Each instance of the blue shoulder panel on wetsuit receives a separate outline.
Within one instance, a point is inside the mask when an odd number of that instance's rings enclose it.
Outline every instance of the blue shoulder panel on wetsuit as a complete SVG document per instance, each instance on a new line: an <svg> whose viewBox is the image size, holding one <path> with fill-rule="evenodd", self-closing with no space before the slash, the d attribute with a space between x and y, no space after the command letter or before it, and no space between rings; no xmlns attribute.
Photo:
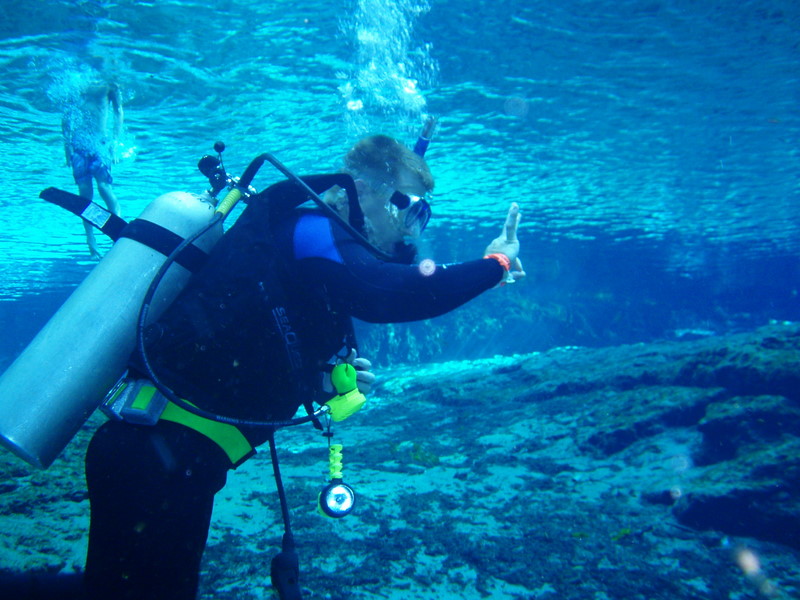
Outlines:
<svg viewBox="0 0 800 600"><path fill-rule="evenodd" d="M336 246L329 220L323 216L310 214L305 214L299 218L295 227L293 240L295 259L299 260L305 258L324 258L340 264L345 264Z"/></svg>

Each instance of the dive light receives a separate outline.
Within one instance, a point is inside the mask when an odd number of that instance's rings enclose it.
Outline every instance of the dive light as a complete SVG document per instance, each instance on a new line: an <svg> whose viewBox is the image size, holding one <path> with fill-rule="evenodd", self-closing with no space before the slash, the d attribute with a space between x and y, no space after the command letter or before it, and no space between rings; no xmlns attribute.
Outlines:
<svg viewBox="0 0 800 600"><path fill-rule="evenodd" d="M342 518L353 510L355 503L355 493L351 487L343 482L342 475L342 444L332 444L329 449L329 470L331 478L330 483L320 492L318 503L320 511L325 515L332 518Z"/></svg>

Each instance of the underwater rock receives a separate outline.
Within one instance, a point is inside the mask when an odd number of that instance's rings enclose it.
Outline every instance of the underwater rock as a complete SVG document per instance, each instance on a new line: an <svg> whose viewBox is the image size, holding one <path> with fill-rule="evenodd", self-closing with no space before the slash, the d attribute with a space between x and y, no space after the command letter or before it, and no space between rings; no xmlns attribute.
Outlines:
<svg viewBox="0 0 800 600"><path fill-rule="evenodd" d="M692 340L630 345L599 349L565 348L499 360L448 363L451 369L408 368L386 383L383 390L409 399L452 409L491 411L494 421L501 424L509 406L528 407L539 416L538 431L551 429L548 419L559 422L574 440L580 453L597 460L612 459L621 452L650 444L663 435L691 438L681 461L687 464L680 491L652 482L642 496L646 503L673 505L679 523L701 530L712 530L800 547L798 490L800 475L800 326L784 324L768 326L752 332ZM561 472L584 470L582 457L563 455L546 459L559 463ZM520 441L518 448L531 449L530 443ZM541 456L528 463L543 465ZM403 417L413 423L413 413Z"/></svg>
<svg viewBox="0 0 800 600"><path fill-rule="evenodd" d="M714 464L692 479L691 490L677 501L674 511L680 523L700 530L716 530L733 536L753 538L783 544L800 550L800 442L796 436L783 436L782 440L766 445L755 444L741 451L737 458Z"/></svg>
<svg viewBox="0 0 800 600"><path fill-rule="evenodd" d="M702 466L736 458L749 452L758 447L769 447L781 442L783 438L793 438L800 430L800 406L783 396L767 396L732 397L708 406L705 415L698 425L698 429L703 435L703 443L695 455L695 464Z"/></svg>
<svg viewBox="0 0 800 600"><path fill-rule="evenodd" d="M593 404L602 414L594 418L594 429L590 429L582 422L584 429L592 432L581 445L581 449L599 456L608 456L627 448L635 442L655 435L670 428L695 426L702 418L708 406L723 395L723 391L718 388L705 389L670 386L646 387L615 392L603 403Z"/></svg>
<svg viewBox="0 0 800 600"><path fill-rule="evenodd" d="M764 396L735 397L708 407L707 414L698 426L702 436L702 443L695 454L695 464L701 468L707 466L692 482L693 491L683 496L676 505L675 512L680 522L701 529L714 529L738 536L754 537L788 545L800 549L800 462L800 409L794 401L782 396Z"/></svg>

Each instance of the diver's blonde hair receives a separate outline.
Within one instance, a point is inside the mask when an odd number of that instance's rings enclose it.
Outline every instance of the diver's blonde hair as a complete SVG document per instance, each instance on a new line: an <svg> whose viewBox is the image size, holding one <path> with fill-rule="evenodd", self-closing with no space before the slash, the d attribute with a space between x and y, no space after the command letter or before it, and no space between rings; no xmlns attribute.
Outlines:
<svg viewBox="0 0 800 600"><path fill-rule="evenodd" d="M400 174L404 169L416 174L420 177L427 190L432 190L434 186L434 179L424 159L396 140L386 135L379 134L364 138L355 144L345 157L345 171L355 177L366 177L378 184L382 183L394 187L397 183Z"/></svg>

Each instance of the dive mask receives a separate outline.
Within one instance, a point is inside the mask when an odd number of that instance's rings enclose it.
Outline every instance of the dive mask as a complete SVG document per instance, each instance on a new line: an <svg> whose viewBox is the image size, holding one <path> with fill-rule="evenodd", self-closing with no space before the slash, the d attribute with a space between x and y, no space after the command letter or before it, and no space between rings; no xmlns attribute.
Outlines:
<svg viewBox="0 0 800 600"><path fill-rule="evenodd" d="M417 225L420 233L424 230L430 219L431 215L431 208L426 198L420 196L405 194L399 191L395 190L390 198L391 204L401 211L407 211L404 216L404 224L406 228L410 229Z"/></svg>

